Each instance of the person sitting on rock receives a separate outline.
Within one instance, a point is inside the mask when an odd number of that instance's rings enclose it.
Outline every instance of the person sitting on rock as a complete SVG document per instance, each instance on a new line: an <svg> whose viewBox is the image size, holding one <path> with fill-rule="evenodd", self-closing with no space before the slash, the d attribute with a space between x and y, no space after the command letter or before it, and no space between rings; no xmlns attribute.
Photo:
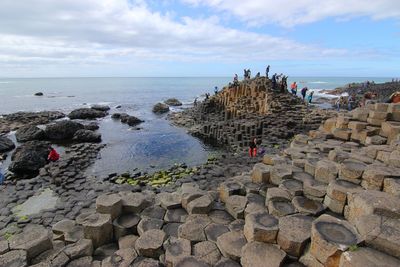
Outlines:
<svg viewBox="0 0 400 267"><path fill-rule="evenodd" d="M50 162L55 162L59 160L60 156L57 152L53 147L49 147L49 152L48 159L46 159Z"/></svg>
<svg viewBox="0 0 400 267"><path fill-rule="evenodd" d="M308 89L309 88L306 87L302 88L301 93L303 100L304 102L306 95L306 94L308 90Z"/></svg>
<svg viewBox="0 0 400 267"><path fill-rule="evenodd" d="M250 142L249 149L249 156L252 157L256 157L257 155L257 139L255 138Z"/></svg>

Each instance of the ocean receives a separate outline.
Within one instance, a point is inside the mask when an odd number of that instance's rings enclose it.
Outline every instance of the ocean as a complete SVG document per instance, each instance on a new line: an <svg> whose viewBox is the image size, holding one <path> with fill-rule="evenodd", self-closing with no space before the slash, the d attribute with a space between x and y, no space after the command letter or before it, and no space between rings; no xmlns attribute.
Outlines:
<svg viewBox="0 0 400 267"><path fill-rule="evenodd" d="M206 92L213 93L215 85L221 88L233 79L229 77L211 77L193 78L180 78L48 78L0 79L0 114L4 114L23 111L59 110L67 113L74 109L95 104L105 104L111 107L110 114L117 112L125 112L146 121L138 126L142 130L133 130L128 126L113 120L109 117L99 120L100 130L103 140L107 145L101 152L100 158L89 171L93 174L100 175L116 172L120 173L133 170L148 171L167 168L176 163L185 163L191 166L202 164L206 161L210 153L215 153L215 149L204 144L199 140L187 134L186 130L174 127L165 119L165 115L160 116L153 114L151 110L154 104L172 97L177 98L184 103L183 107L189 107L197 96L200 100ZM373 81L377 83L390 81L390 78L336 77L289 77L288 84L297 81L300 88L305 86L316 91L316 96L320 90L331 89L353 82ZM44 96L38 97L33 95L37 92L43 92ZM119 104L121 109L115 109Z"/></svg>

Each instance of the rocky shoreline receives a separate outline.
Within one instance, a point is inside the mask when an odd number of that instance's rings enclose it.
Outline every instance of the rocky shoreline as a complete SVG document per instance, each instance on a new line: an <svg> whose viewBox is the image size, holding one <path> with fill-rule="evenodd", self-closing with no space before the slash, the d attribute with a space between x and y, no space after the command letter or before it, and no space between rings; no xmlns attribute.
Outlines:
<svg viewBox="0 0 400 267"><path fill-rule="evenodd" d="M243 82L236 88L226 88L218 95L184 112L170 115L170 119L177 125L188 128L190 132L206 141L221 144L228 150L217 159L211 159L204 165L194 169L182 166L144 178L142 182L129 183L139 174L114 174L95 178L84 172L96 158L103 144L91 143L74 144L65 151L68 156L56 163L42 167L35 178L11 182L1 189L0 200L0 266L180 266L261 266L400 266L399 240L400 232L400 106L378 103L346 114L309 108L292 96L271 91L268 79L259 78ZM52 206L32 215L24 209L24 204L39 193L46 195L51 189ZM245 151L252 137L257 137L265 151L264 157L249 158Z"/></svg>

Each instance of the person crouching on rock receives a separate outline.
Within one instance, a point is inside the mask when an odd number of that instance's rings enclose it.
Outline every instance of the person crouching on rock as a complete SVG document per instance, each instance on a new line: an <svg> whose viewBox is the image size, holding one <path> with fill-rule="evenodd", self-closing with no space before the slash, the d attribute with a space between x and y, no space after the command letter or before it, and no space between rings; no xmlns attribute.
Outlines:
<svg viewBox="0 0 400 267"><path fill-rule="evenodd" d="M59 160L60 156L54 148L50 146L49 149L49 154L47 160L50 162L55 162Z"/></svg>
<svg viewBox="0 0 400 267"><path fill-rule="evenodd" d="M251 142L249 146L249 156L252 157L256 157L257 155L257 140L255 137Z"/></svg>

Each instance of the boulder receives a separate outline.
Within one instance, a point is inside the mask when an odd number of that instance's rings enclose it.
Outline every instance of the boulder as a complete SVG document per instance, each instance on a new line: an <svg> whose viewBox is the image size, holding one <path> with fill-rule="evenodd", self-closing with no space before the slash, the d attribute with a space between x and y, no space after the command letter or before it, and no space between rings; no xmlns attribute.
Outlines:
<svg viewBox="0 0 400 267"><path fill-rule="evenodd" d="M17 148L13 153L11 158L12 162L9 168L13 173L22 174L35 175L40 171L38 170L47 164L47 159L49 151L49 143L42 141L28 141L22 145Z"/></svg>
<svg viewBox="0 0 400 267"><path fill-rule="evenodd" d="M81 223L84 229L84 237L87 239L91 239L93 243L94 248L97 248L105 244L109 244L112 240L113 236L113 229L111 221L111 215L107 214L94 213L82 219L80 223Z"/></svg>
<svg viewBox="0 0 400 267"><path fill-rule="evenodd" d="M84 125L84 129L86 130L95 131L99 129L99 125L95 122L90 122L92 123L86 124Z"/></svg>
<svg viewBox="0 0 400 267"><path fill-rule="evenodd" d="M96 200L96 211L99 213L106 214L110 214L112 220L116 219L121 213L122 211L122 200L120 195L116 194L104 194L99 196Z"/></svg>
<svg viewBox="0 0 400 267"><path fill-rule="evenodd" d="M46 137L51 140L57 140L55 141L64 140L69 140L73 138L75 133L79 130L84 129L84 126L81 124L73 121L67 120L63 120L47 126L45 130Z"/></svg>
<svg viewBox="0 0 400 267"><path fill-rule="evenodd" d="M346 251L349 247L358 245L361 241L361 238L356 230L349 222L324 214L313 222L311 232L311 241L310 252L318 261L326 266L338 266L342 252Z"/></svg>
<svg viewBox="0 0 400 267"><path fill-rule="evenodd" d="M158 258L163 252L162 246L166 238L166 235L163 230L152 229L143 233L137 240L135 246L136 251L137 251L140 256L158 259Z"/></svg>
<svg viewBox="0 0 400 267"><path fill-rule="evenodd" d="M182 104L178 99L174 98L170 98L165 101L164 102L166 105L171 106L182 106Z"/></svg>
<svg viewBox="0 0 400 267"><path fill-rule="evenodd" d="M258 241L268 243L275 243L277 234L279 229L278 226L279 221L273 216L264 211L260 211L262 212L257 212L250 214L246 216L244 230L244 234L248 242L254 241Z"/></svg>
<svg viewBox="0 0 400 267"><path fill-rule="evenodd" d="M35 140L41 140L45 139L45 132L41 129L35 126L28 125L20 128L16 131L15 135L18 142L23 142Z"/></svg>
<svg viewBox="0 0 400 267"><path fill-rule="evenodd" d="M94 105L92 105L91 108L92 109L105 112L110 110L110 107L106 105L102 105L96 104Z"/></svg>
<svg viewBox="0 0 400 267"><path fill-rule="evenodd" d="M101 142L101 135L102 134L91 131L91 130L82 129L77 131L76 131L73 137L73 140L79 142L85 142L96 143Z"/></svg>
<svg viewBox="0 0 400 267"><path fill-rule="evenodd" d="M271 267L282 266L283 263L286 257L286 253L278 248L277 246L271 244L267 244L260 242L250 242L245 245L242 250L242 256L240 262L243 267Z"/></svg>
<svg viewBox="0 0 400 267"><path fill-rule="evenodd" d="M279 230L277 240L277 242L281 249L290 255L295 257L299 257L303 254L306 245L310 239L311 235L311 229L313 218L309 216L301 215L296 214L283 217L279 218Z"/></svg>
<svg viewBox="0 0 400 267"><path fill-rule="evenodd" d="M45 251L53 248L52 240L50 232L42 226L37 225L33 225L25 228L23 232L12 237L9 242L10 250L22 250L26 251L28 261Z"/></svg>
<svg viewBox="0 0 400 267"><path fill-rule="evenodd" d="M9 138L2 136L0 136L0 153L7 152L14 149L15 148L15 144Z"/></svg>
<svg viewBox="0 0 400 267"><path fill-rule="evenodd" d="M400 266L400 260L388 255L367 247L361 247L356 250L348 251L342 253L340 260L339 267L365 267L386 266Z"/></svg>
<svg viewBox="0 0 400 267"><path fill-rule="evenodd" d="M144 122L144 121L134 116L128 116L126 119L126 124L127 124L132 127L133 127L143 122Z"/></svg>
<svg viewBox="0 0 400 267"><path fill-rule="evenodd" d="M169 112L169 106L163 103L158 103L152 107L154 108L152 109L153 113L160 114L166 113Z"/></svg>
<svg viewBox="0 0 400 267"><path fill-rule="evenodd" d="M41 96L45 95L41 92L38 92L33 95L35 96Z"/></svg>
<svg viewBox="0 0 400 267"><path fill-rule="evenodd" d="M242 256L242 247L247 243L245 237L242 232L234 231L233 232L229 232L222 235L218 237L217 241L217 245L219 249L224 256L225 257L229 258L235 261L239 261Z"/></svg>
<svg viewBox="0 0 400 267"><path fill-rule="evenodd" d="M78 119L87 120L85 119L91 120L93 119L105 117L107 114L107 112L94 109L90 108L81 108L74 110L67 116L71 119Z"/></svg>

